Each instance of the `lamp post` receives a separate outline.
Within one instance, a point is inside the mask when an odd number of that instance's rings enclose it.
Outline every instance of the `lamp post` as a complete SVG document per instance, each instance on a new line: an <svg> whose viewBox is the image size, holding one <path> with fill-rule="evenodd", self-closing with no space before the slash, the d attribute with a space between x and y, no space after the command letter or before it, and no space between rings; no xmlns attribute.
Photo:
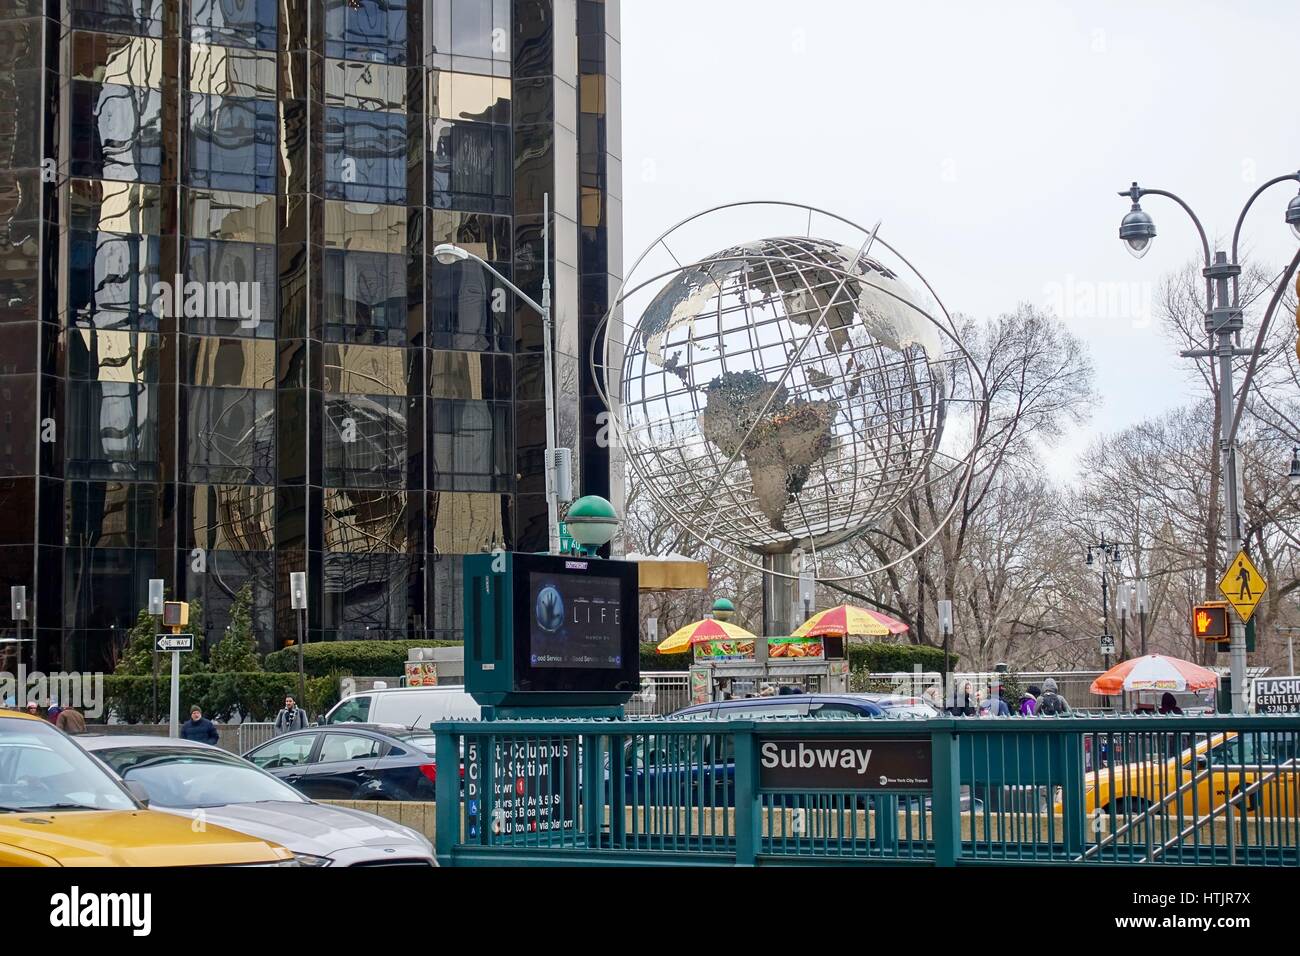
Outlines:
<svg viewBox="0 0 1300 956"><path fill-rule="evenodd" d="M1102 640L1103 670L1109 669L1114 644L1113 637L1110 632L1109 610L1109 576L1111 565L1117 574L1122 560L1121 552L1118 544L1112 541L1108 541L1103 533L1100 538L1099 542L1088 546L1086 557L1087 567L1093 567L1099 557L1100 565L1102 603Z"/></svg>
<svg viewBox="0 0 1300 956"><path fill-rule="evenodd" d="M297 626L298 691L298 701L306 706L303 642L304 644L304 619L307 607L306 590L306 572L290 572L291 607L296 612Z"/></svg>
<svg viewBox="0 0 1300 956"><path fill-rule="evenodd" d="M1239 288L1240 265L1238 255L1239 238L1246 215L1257 198L1270 187L1288 181L1300 182L1300 172L1282 175L1265 182L1251 196L1238 216L1231 246L1231 258L1220 250L1211 255L1208 238L1198 217L1184 200L1168 190L1142 188L1136 183L1118 195L1130 198L1133 206L1123 219L1118 233L1132 254L1139 258L1146 254L1157 234L1153 219L1141 208L1141 199L1148 195L1163 196L1177 203L1192 218L1201 242L1206 283L1205 330L1215 341L1215 348L1183 351L1182 357L1217 359L1219 364L1220 458L1223 480L1225 537L1229 559L1241 549L1240 515L1243 503L1238 479L1235 437L1265 334L1291 275L1300 265L1298 250L1277 288L1263 318L1254 345L1250 349L1236 348L1233 339L1244 327ZM1230 629L1232 712L1246 713L1246 650L1245 627L1239 615L1232 615ZM1236 401L1233 380L1233 358L1241 356L1252 357L1242 384L1240 403ZM1288 204L1283 219L1300 240L1300 195Z"/></svg>
<svg viewBox="0 0 1300 956"><path fill-rule="evenodd" d="M549 270L549 193L544 198L543 241L542 259L543 263L542 300L539 304L482 258L455 244L443 243L434 248L434 257L441 265L454 265L460 262L473 261L492 275L542 318L546 431L545 476L548 513L548 552L557 555L560 551L558 506L561 490L566 501L570 495L567 485L567 477L571 472L571 449L557 449L554 403L554 380L552 350L551 289ZM563 475L565 482L559 480Z"/></svg>
<svg viewBox="0 0 1300 956"><path fill-rule="evenodd" d="M1135 586L1136 608L1139 620L1140 634L1140 656L1147 656L1147 615L1149 611L1149 589L1147 580L1139 580Z"/></svg>

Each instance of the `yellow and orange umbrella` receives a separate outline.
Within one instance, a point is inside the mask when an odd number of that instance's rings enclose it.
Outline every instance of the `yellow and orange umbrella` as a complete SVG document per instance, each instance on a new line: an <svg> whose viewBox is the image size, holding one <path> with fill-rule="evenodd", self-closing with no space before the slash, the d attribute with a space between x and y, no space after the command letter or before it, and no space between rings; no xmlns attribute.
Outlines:
<svg viewBox="0 0 1300 956"><path fill-rule="evenodd" d="M661 654L678 653L687 650L695 644L716 640L754 640L756 636L742 627L712 619L704 619L687 625L677 630L657 646L657 652Z"/></svg>
<svg viewBox="0 0 1300 956"><path fill-rule="evenodd" d="M811 617L792 634L796 637L844 636L866 636L879 637L905 633L909 629L907 625L882 613L851 605L842 605L817 613Z"/></svg>

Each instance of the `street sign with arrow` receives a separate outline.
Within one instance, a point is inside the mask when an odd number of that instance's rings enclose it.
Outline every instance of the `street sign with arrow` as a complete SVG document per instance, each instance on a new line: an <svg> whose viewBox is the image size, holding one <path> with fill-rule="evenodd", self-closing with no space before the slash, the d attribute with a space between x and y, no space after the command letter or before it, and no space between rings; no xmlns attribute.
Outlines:
<svg viewBox="0 0 1300 956"><path fill-rule="evenodd" d="M156 650L164 652L189 652L194 650L194 634L183 634L163 633L156 635Z"/></svg>

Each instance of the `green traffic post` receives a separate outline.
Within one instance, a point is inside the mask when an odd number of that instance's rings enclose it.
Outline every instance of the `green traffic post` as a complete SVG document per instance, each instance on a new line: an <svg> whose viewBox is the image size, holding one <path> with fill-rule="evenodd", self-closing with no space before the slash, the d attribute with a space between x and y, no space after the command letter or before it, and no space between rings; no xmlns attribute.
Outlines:
<svg viewBox="0 0 1300 956"><path fill-rule="evenodd" d="M436 731L435 736L435 767L442 768L437 775L435 785L435 819L436 823L435 850L440 867L451 865L454 849L460 839L459 751L457 737L448 731Z"/></svg>
<svg viewBox="0 0 1300 956"><path fill-rule="evenodd" d="M951 867L957 864L961 855L961 821L960 762L956 736L951 720L931 721L932 727L932 821L936 866Z"/></svg>
<svg viewBox="0 0 1300 956"><path fill-rule="evenodd" d="M761 843L761 811L759 805L761 798L759 787L758 738L751 724L743 728L738 727L735 736L735 818L736 866L756 866L758 850Z"/></svg>

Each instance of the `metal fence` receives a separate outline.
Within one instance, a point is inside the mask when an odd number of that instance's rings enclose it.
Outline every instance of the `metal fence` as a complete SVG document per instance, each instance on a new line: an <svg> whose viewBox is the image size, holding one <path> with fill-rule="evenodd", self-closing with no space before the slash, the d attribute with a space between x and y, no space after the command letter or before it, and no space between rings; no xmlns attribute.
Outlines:
<svg viewBox="0 0 1300 956"><path fill-rule="evenodd" d="M689 672L643 672L641 676L641 691L625 705L625 713L630 717L665 716L691 705Z"/></svg>
<svg viewBox="0 0 1300 956"><path fill-rule="evenodd" d="M464 744L464 776L438 774L436 846L443 865L594 863L741 865L832 862L950 865L990 863L1172 865L1211 864L1300 865L1300 717L1163 718L1123 716L917 720L685 720L452 722L434 724L439 765L453 765Z"/></svg>
<svg viewBox="0 0 1300 956"><path fill-rule="evenodd" d="M274 735L274 724L270 722L243 722L238 725L238 748L237 752L241 755L246 753L251 749L271 739Z"/></svg>

